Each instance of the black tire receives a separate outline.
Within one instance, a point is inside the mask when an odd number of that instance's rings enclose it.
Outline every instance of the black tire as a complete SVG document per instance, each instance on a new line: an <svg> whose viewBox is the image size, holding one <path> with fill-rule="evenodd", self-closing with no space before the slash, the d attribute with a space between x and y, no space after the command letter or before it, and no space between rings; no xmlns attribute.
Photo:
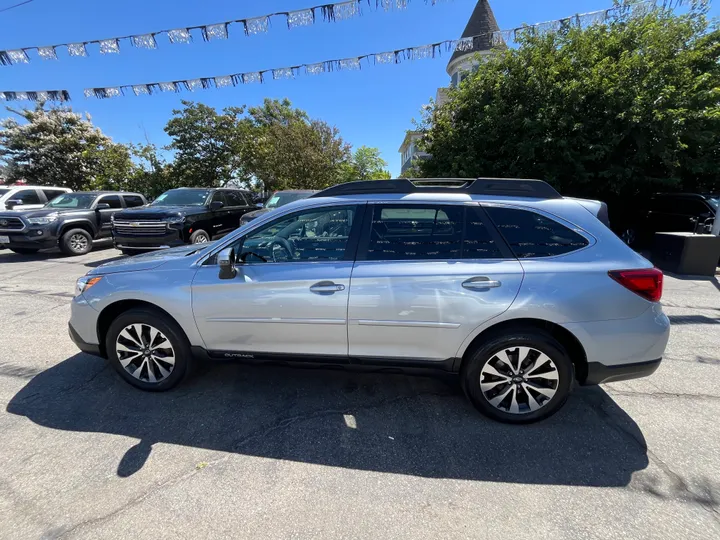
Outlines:
<svg viewBox="0 0 720 540"><path fill-rule="evenodd" d="M209 242L211 239L210 235L205 231L201 229L198 229L191 234L190 239L190 244L194 244L203 243Z"/></svg>
<svg viewBox="0 0 720 540"><path fill-rule="evenodd" d="M40 249L32 248L10 248L11 251L18 254L28 255L37 253Z"/></svg>
<svg viewBox="0 0 720 540"><path fill-rule="evenodd" d="M111 323L105 339L106 349L109 361L120 375L124 379L134 387L147 391L166 391L178 385L191 372L192 355L189 342L181 328L173 319L161 311L150 308L135 308L122 313ZM116 347L118 336L127 327L132 324L149 325L160 331L167 339L174 350L175 360L174 366L167 377L158 382L138 379L125 369L119 359ZM147 366L141 373L147 380ZM133 368L138 367L138 362L131 364ZM157 368L154 368L154 374L158 374ZM138 360L142 360L141 356Z"/></svg>
<svg viewBox="0 0 720 540"><path fill-rule="evenodd" d="M83 229L76 228L64 232L60 240L60 250L66 255L74 256L83 255L90 252L92 249L92 235ZM85 242L81 242L80 238L84 238Z"/></svg>
<svg viewBox="0 0 720 540"><path fill-rule="evenodd" d="M504 423L519 424L533 423L548 418L559 410L566 401L572 386L574 375L573 365L565 348L550 334L539 329L518 327L505 334L498 335L489 339L472 352L463 365L461 376L462 384L466 394L475 407L485 416ZM481 376L485 384L503 380L481 372L488 362L491 367L499 366L497 371L501 370L504 363L499 361L497 354L516 347L528 347L546 355L555 364L556 370L550 370L550 364L545 364L548 373L557 373L557 382L550 381L533 377L531 381L524 379L520 375L524 369L528 369L537 354L532 352L526 356L515 377L519 381L513 383L511 377L507 377L508 382L491 387L490 393L497 392L492 398L502 395L509 388L516 387L498 406L492 405L481 388ZM550 399L532 389L533 383L540 383L540 386L549 385L549 390L556 390ZM510 402L517 391L516 401L523 409L515 413L510 412ZM542 406L535 410L530 410L530 399L526 394L531 394L534 401ZM545 373L546 369L538 368L534 373ZM531 385L531 392L524 389L529 381ZM517 355L514 359L510 357L511 362L517 362Z"/></svg>

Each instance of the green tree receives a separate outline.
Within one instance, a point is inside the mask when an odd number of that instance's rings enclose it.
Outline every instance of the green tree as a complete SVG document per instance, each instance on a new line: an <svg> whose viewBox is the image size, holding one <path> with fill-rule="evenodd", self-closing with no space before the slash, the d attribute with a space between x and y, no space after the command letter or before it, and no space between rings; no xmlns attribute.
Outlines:
<svg viewBox="0 0 720 540"><path fill-rule="evenodd" d="M222 186L230 181L245 178L245 162L242 152L245 145L242 130L244 126L239 120L245 109L235 107L225 108L222 113L218 113L215 108L199 103L182 100L183 109L173 110L173 118L166 124L165 131L173 140L166 149L176 151L173 166L174 173L186 186Z"/></svg>
<svg viewBox="0 0 720 540"><path fill-rule="evenodd" d="M24 180L29 184L65 186L78 190L97 184L118 184L129 171L131 163L125 148L115 143L92 124L90 117L75 113L68 107L54 107L46 110L41 102L34 109L18 110L7 108L25 122L21 123L14 118L7 118L0 122L0 157L7 165L5 173L9 182Z"/></svg>
<svg viewBox="0 0 720 540"><path fill-rule="evenodd" d="M340 182L342 166L350 160L350 146L340 138L338 129L320 120L311 119L306 112L292 107L290 100L275 100L265 99L263 106L250 108L243 122L241 153L247 158L252 175L263 183L266 190L290 189L321 189Z"/></svg>
<svg viewBox="0 0 720 540"><path fill-rule="evenodd" d="M388 179L391 177L390 173L387 169L387 162L381 158L379 149L372 147L362 146L353 153L351 161L343 165L341 177L343 181L355 181Z"/></svg>
<svg viewBox="0 0 720 540"><path fill-rule="evenodd" d="M703 189L718 185L720 167L720 30L708 23L705 2L694 2L687 13L678 15L667 9L657 8L644 15L634 14L626 7L607 23L546 34L523 33L517 49L499 50L451 93L449 102L433 108L425 118L423 148L433 156L419 164L424 177L538 177L552 182L565 194L621 201L657 189Z"/></svg>

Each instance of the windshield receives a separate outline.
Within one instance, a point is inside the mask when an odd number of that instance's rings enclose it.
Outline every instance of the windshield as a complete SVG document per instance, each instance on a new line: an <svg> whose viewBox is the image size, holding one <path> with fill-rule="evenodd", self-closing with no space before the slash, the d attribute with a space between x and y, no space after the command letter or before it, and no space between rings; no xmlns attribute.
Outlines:
<svg viewBox="0 0 720 540"><path fill-rule="evenodd" d="M210 192L211 191L203 189L176 189L165 192L152 202L150 206L204 206Z"/></svg>
<svg viewBox="0 0 720 540"><path fill-rule="evenodd" d="M713 208L717 210L719 208L720 204L720 198L708 198L708 201Z"/></svg>
<svg viewBox="0 0 720 540"><path fill-rule="evenodd" d="M308 197L312 192L276 192L270 198L265 205L265 208L271 209L280 207L297 200L304 199Z"/></svg>
<svg viewBox="0 0 720 540"><path fill-rule="evenodd" d="M89 209L97 197L95 194L79 193L69 193L57 197L45 205L46 208L59 208L82 209Z"/></svg>
<svg viewBox="0 0 720 540"><path fill-rule="evenodd" d="M0 189L0 196L4 195L10 191L9 189Z"/></svg>

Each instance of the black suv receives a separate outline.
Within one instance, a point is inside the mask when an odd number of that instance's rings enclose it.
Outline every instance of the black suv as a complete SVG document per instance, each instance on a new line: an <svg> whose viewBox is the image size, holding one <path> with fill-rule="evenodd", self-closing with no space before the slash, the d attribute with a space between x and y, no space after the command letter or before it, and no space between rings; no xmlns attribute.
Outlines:
<svg viewBox="0 0 720 540"><path fill-rule="evenodd" d="M656 193L650 197L645 206L635 215L639 216L619 232L621 237L629 246L644 247L651 245L655 232L691 232L702 233L709 232L712 227L713 220L717 212L720 195L716 194L681 193Z"/></svg>
<svg viewBox="0 0 720 540"><path fill-rule="evenodd" d="M246 213L256 208L251 202L251 192L236 189L222 188L218 189L204 188L179 188L165 192L149 205L145 207L121 212L114 216L112 230L115 246L127 255L144 251L167 248L187 244L205 243L221 237L237 228L241 217Z"/></svg>
<svg viewBox="0 0 720 540"><path fill-rule="evenodd" d="M57 197L40 209L17 212L0 213L0 243L17 253L30 254L46 248L59 247L66 255L82 255L92 250L93 240L111 237L111 219L114 214L126 208L145 205L148 201L141 195L136 193L116 192L70 192Z"/></svg>

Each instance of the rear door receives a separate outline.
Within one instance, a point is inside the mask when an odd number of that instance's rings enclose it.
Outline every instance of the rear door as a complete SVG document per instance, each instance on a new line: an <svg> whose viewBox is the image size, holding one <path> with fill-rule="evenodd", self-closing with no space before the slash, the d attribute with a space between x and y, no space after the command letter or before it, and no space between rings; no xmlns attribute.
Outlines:
<svg viewBox="0 0 720 540"><path fill-rule="evenodd" d="M523 278L523 269L487 219L483 209L476 203L455 204L439 203L377 203L368 206L363 234L352 274L348 313L349 356L358 360L369 359L376 361L418 360L441 361L454 357L465 338L479 326L508 309L517 294Z"/></svg>

